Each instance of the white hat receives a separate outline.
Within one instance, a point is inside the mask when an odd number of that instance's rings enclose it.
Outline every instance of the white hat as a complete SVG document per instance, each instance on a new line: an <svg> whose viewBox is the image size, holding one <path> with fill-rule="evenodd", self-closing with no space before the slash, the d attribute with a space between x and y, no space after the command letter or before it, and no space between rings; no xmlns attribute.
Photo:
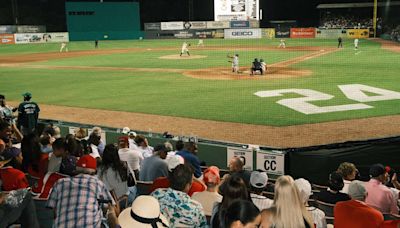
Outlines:
<svg viewBox="0 0 400 228"><path fill-rule="evenodd" d="M167 159L168 169L170 172L179 165L184 163L185 162L183 157L179 155L173 155L171 156Z"/></svg>
<svg viewBox="0 0 400 228"><path fill-rule="evenodd" d="M313 193L312 194L312 190L310 182L303 178L300 178L295 180L295 184L297 187L299 191L300 195L301 198L303 203L305 203Z"/></svg>
<svg viewBox="0 0 400 228"><path fill-rule="evenodd" d="M156 224L156 227L169 227L168 221L160 212L160 206L158 201L153 196L143 195L136 198L131 207L126 209L121 212L118 218L119 223L122 228L130 228L128 227L143 228L152 227L152 224Z"/></svg>
<svg viewBox="0 0 400 228"><path fill-rule="evenodd" d="M136 137L137 136L136 132L132 131L129 131L128 136L131 136Z"/></svg>
<svg viewBox="0 0 400 228"><path fill-rule="evenodd" d="M130 128L128 127L124 127L122 130L123 135L124 134L128 134L130 132Z"/></svg>
<svg viewBox="0 0 400 228"><path fill-rule="evenodd" d="M268 180L268 176L266 172L253 171L251 174L250 179L250 183L253 187L258 188L265 188L267 184Z"/></svg>
<svg viewBox="0 0 400 228"><path fill-rule="evenodd" d="M364 200L365 197L367 192L363 182L356 180L355 180L351 182L348 188L348 195L353 199L360 200Z"/></svg>

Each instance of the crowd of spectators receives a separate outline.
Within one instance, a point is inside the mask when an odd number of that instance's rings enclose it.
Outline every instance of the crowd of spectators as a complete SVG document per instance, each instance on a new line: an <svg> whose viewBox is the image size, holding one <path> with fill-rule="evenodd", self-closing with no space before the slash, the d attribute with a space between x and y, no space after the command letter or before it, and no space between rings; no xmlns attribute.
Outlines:
<svg viewBox="0 0 400 228"><path fill-rule="evenodd" d="M355 28L362 29L368 28L372 28L373 26L373 22L372 18L360 18L353 15L347 15L339 14L341 15L331 14L326 14L321 18L320 23L320 28L333 29ZM382 27L382 22L381 18L377 18L377 25L378 29Z"/></svg>
<svg viewBox="0 0 400 228"><path fill-rule="evenodd" d="M98 127L93 128L89 136L85 129L77 128L74 133L61 137L59 127L48 125L39 135L35 123L30 130L25 129L22 134L16 125L2 117L0 121L0 227L6 227L17 222L23 227L39 227L35 206L34 199L46 200L46 205L54 214L54 227L102 227L105 223L109 227L283 227L295 228L302 227L327 228L326 212L319 202L329 205L334 212L334 227L397 227L400 221L395 218L389 221L384 221L384 216L397 216L400 184L394 170L381 164L371 165L369 172L371 179L367 182L358 181L358 172L354 163L344 162L327 177L327 186L316 189L305 177L294 180L290 175L282 175L272 182L266 172L260 170L254 171L245 170L242 160L238 157L230 158L227 173L221 177L220 167L213 166L201 168L197 143L178 141L173 145L168 141L154 147L150 146L145 136L137 134L127 128L119 138L117 144L106 144L101 137L102 129ZM150 185L148 192L138 192L138 187L142 182Z"/></svg>
<svg viewBox="0 0 400 228"><path fill-rule="evenodd" d="M398 26L391 30L390 34L390 38L394 41L400 42L400 25L398 25Z"/></svg>

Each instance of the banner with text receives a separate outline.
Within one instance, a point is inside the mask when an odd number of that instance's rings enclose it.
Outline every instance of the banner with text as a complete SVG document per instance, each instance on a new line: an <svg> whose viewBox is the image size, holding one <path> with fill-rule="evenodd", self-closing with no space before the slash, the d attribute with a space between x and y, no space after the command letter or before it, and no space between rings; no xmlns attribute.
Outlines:
<svg viewBox="0 0 400 228"><path fill-rule="evenodd" d="M265 29L262 29L262 37L264 38L268 38L270 39L275 38L275 28L269 28Z"/></svg>
<svg viewBox="0 0 400 228"><path fill-rule="evenodd" d="M161 30L183 30L184 28L184 22L161 22Z"/></svg>
<svg viewBox="0 0 400 228"><path fill-rule="evenodd" d="M214 21L226 21L255 20L259 20L259 0L214 0Z"/></svg>
<svg viewBox="0 0 400 228"><path fill-rule="evenodd" d="M257 163L256 169L264 170L268 173L279 175L284 175L284 167L285 155L279 151L257 151L257 156L256 165Z"/></svg>
<svg viewBox="0 0 400 228"><path fill-rule="evenodd" d="M236 148L228 147L227 150L227 167L229 167L229 161L234 157L239 157L242 161L244 165L244 169L249 170L253 170L253 150L244 149L240 148Z"/></svg>
<svg viewBox="0 0 400 228"><path fill-rule="evenodd" d="M229 39L252 39L261 38L262 36L262 34L261 29L225 29L224 32L224 38Z"/></svg>
<svg viewBox="0 0 400 228"><path fill-rule="evenodd" d="M207 22L203 21L198 21L194 22L196 21L191 22L193 21L189 22L190 24L190 29L198 30L201 29L206 29L207 27Z"/></svg>
<svg viewBox="0 0 400 228"><path fill-rule="evenodd" d="M348 29L347 32L347 37L350 38L369 38L369 29Z"/></svg>
<svg viewBox="0 0 400 228"><path fill-rule="evenodd" d="M275 33L275 38L289 38L290 36L290 28L288 27L278 27L280 28L276 28Z"/></svg>
<svg viewBox="0 0 400 228"><path fill-rule="evenodd" d="M290 31L290 38L315 38L316 31L315 28L291 28Z"/></svg>
<svg viewBox="0 0 400 228"><path fill-rule="evenodd" d="M347 36L347 30L345 29L316 29L316 38L323 38L332 39L336 39L340 37L342 37L342 38Z"/></svg>
<svg viewBox="0 0 400 228"><path fill-rule="evenodd" d="M15 44L14 34L0 34L0 44Z"/></svg>
<svg viewBox="0 0 400 228"><path fill-rule="evenodd" d="M22 26L17 26L17 33L45 33L46 31L46 26L40 25L20 25Z"/></svg>
<svg viewBox="0 0 400 228"><path fill-rule="evenodd" d="M206 23L207 29L221 29L230 28L230 22L228 21L207 21Z"/></svg>
<svg viewBox="0 0 400 228"><path fill-rule="evenodd" d="M250 22L248 21L231 21L230 24L230 28L249 28L250 26Z"/></svg>
<svg viewBox="0 0 400 228"><path fill-rule="evenodd" d="M69 34L67 33L23 33L21 34L19 33L14 35L16 44L38 43L51 43L68 42L69 40Z"/></svg>
<svg viewBox="0 0 400 228"><path fill-rule="evenodd" d="M161 23L157 22L159 23L144 23L144 30L147 31L157 31L161 30Z"/></svg>
<svg viewBox="0 0 400 228"><path fill-rule="evenodd" d="M11 25L0 25L0 34L11 34L16 33L17 29L17 26Z"/></svg>

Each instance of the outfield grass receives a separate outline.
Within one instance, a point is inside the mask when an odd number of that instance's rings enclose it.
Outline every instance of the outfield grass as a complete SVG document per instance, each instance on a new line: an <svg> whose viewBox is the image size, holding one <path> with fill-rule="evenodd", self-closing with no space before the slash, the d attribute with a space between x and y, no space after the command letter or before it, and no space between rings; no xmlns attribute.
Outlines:
<svg viewBox="0 0 400 228"><path fill-rule="evenodd" d="M296 94L287 94L283 97L261 98L254 95L256 91L294 88L301 89L311 89L336 96L332 100L309 102L319 106L348 104L357 103L347 98L336 86L346 84L362 84L400 92L400 65L398 61L400 54L380 49L380 44L366 40L360 40L360 53L352 49L350 39L345 44L345 49L296 64L295 68L312 70L313 74L307 77L264 80L245 80L223 81L195 79L186 77L179 73L163 72L142 72L65 69L39 69L0 67L0 93L5 94L9 100L21 100L21 92L32 91L34 99L39 103L135 112L213 120L256 124L281 126L388 115L400 113L400 100L367 102L375 108L370 109L307 115L300 113L276 103L279 99L301 97ZM69 66L103 66L178 69L198 69L212 67L229 67L226 57L227 52L220 50L198 50L191 54L206 55L205 59L181 60L162 60L157 58L163 55L178 54L182 40L170 40L156 41L142 40L140 41L112 41L100 42L100 49L146 47L144 48L175 47L177 51L172 50L131 52L120 54L89 56L30 63L34 65ZM308 53L303 51L263 51L240 51L241 65L249 65L253 57L263 57L269 64L293 58ZM53 52L58 50L59 44L0 46L0 55L15 55L40 52ZM235 45L246 46L274 46L278 44L278 40L221 40L205 40L206 46L210 46L231 48ZM336 45L336 40L308 39L287 39L288 46L316 46L327 47ZM69 50L93 50L93 42L70 42Z"/></svg>

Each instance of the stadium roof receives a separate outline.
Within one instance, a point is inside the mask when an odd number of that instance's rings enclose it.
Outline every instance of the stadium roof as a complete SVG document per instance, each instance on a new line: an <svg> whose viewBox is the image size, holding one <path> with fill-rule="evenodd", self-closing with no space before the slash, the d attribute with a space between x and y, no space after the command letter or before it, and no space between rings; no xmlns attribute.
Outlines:
<svg viewBox="0 0 400 228"><path fill-rule="evenodd" d="M365 8L372 7L375 5L371 2L367 2L363 3L341 3L325 4L321 4L317 5L316 9L325 9L344 8ZM400 6L400 1L394 1L390 2L378 2L378 7L395 6Z"/></svg>

